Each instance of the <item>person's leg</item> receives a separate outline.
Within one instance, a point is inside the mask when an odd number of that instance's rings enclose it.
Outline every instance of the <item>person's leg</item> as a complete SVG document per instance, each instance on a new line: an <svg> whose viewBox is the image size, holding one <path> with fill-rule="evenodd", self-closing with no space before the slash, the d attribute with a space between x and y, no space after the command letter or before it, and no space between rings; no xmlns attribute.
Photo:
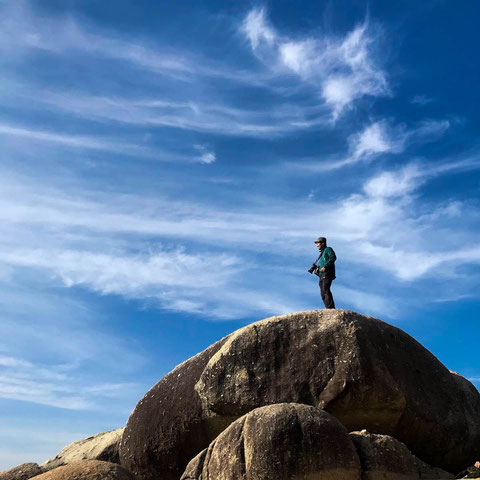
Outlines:
<svg viewBox="0 0 480 480"><path fill-rule="evenodd" d="M321 296L324 303L326 309L335 309L335 305L332 293L331 292L330 288L332 281L332 279L324 278L320 278L320 284Z"/></svg>

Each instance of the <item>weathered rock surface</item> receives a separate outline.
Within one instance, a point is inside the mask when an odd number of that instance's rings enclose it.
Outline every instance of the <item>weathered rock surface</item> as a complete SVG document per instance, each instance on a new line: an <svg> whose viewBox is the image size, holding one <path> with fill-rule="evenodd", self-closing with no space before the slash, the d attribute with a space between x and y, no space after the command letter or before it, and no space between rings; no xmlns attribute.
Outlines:
<svg viewBox="0 0 480 480"><path fill-rule="evenodd" d="M130 416L120 447L121 464L144 480L177 480L190 459L207 446L225 428L237 418L261 406L286 402L300 403L322 408L334 415L349 431L366 429L374 433L390 435L405 443L414 454L430 464L455 473L480 458L480 394L467 380L451 373L433 355L406 333L379 320L344 310L318 310L269 318L242 328L176 368L147 393Z"/></svg>
<svg viewBox="0 0 480 480"><path fill-rule="evenodd" d="M35 476L40 475L43 471L41 467L36 463L25 463L13 468L6 471L0 472L0 480L27 480Z"/></svg>
<svg viewBox="0 0 480 480"><path fill-rule="evenodd" d="M480 455L480 394L468 381L451 374L430 352L402 330L376 319L345 310L321 310L274 317L252 324L233 333L208 363L201 375L196 387L205 409L222 416L238 416L262 405L283 402L297 402L321 407L331 413L351 431L366 429L372 432L391 435L406 444L413 453L429 464L454 472L471 463Z"/></svg>
<svg viewBox="0 0 480 480"><path fill-rule="evenodd" d="M203 451L189 463L180 480L234 480L247 478L253 480L284 480L295 479L328 480L338 479L347 480L360 480L360 462L354 446L345 428L334 417L318 408L294 403L284 403L257 408L234 422L213 441L207 449Z"/></svg>
<svg viewBox="0 0 480 480"><path fill-rule="evenodd" d="M364 430L359 432L352 432L349 434L355 446L360 459L362 471L362 480L389 480L438 479L445 480L454 478L452 475L438 468L432 467L423 462L412 454L405 445L392 437L386 435L374 434L369 433Z"/></svg>
<svg viewBox="0 0 480 480"><path fill-rule="evenodd" d="M122 465L141 479L158 480L178 480L188 462L235 419L227 416L220 417L203 409L200 398L194 388L209 359L225 343L223 339L178 366L155 385L139 402L132 413L127 423L120 446L120 459Z"/></svg>
<svg viewBox="0 0 480 480"><path fill-rule="evenodd" d="M108 462L93 460L82 461L74 462L67 465L56 468L33 478L36 480L135 480L134 476L120 465Z"/></svg>
<svg viewBox="0 0 480 480"><path fill-rule="evenodd" d="M100 460L115 463L120 463L119 458L119 443L123 435L124 427L116 430L100 433L72 443L63 448L55 457L41 464L44 471L46 471L74 462L82 460Z"/></svg>

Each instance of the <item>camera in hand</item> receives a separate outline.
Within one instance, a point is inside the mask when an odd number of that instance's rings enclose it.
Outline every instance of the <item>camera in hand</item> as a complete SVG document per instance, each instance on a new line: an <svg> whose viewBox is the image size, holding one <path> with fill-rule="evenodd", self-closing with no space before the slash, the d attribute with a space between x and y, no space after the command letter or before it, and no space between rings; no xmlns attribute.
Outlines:
<svg viewBox="0 0 480 480"><path fill-rule="evenodd" d="M319 276L319 269L318 265L314 264L313 264L311 268L307 271L311 274L314 273L318 276Z"/></svg>

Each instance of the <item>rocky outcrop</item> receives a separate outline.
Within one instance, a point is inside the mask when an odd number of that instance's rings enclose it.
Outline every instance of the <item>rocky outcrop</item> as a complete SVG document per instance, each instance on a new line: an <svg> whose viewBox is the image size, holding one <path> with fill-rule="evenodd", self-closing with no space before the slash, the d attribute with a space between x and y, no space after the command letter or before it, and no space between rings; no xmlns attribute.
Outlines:
<svg viewBox="0 0 480 480"><path fill-rule="evenodd" d="M59 467L35 477L35 480L134 480L134 476L120 465L108 462L92 460L82 461L74 462L64 466Z"/></svg>
<svg viewBox="0 0 480 480"><path fill-rule="evenodd" d="M392 436L403 442L417 456L428 463L455 472L474 462L480 455L480 395L468 381L451 373L429 352L405 332L374 318L343 310L321 310L273 317L242 328L176 368L147 393L130 416L120 447L121 463L143 480L177 480L190 459L207 446L223 430L237 418L261 406L289 402L319 407L334 415L349 431L366 429L372 432Z"/></svg>
<svg viewBox="0 0 480 480"><path fill-rule="evenodd" d="M203 409L201 400L194 388L208 361L224 343L226 338L209 347L204 351L179 365L155 385L139 402L132 413L127 423L120 446L120 463L141 479L162 480L178 480L188 462L192 458L233 421L237 417L220 416Z"/></svg>
<svg viewBox="0 0 480 480"><path fill-rule="evenodd" d="M46 471L74 462L82 460L100 460L115 463L119 463L119 443L123 435L124 427L116 430L100 433L72 443L63 448L56 456L56 457L45 462L40 466Z"/></svg>
<svg viewBox="0 0 480 480"><path fill-rule="evenodd" d="M0 480L27 480L35 476L39 475L44 472L41 467L36 463L25 463L13 468L6 471L0 472Z"/></svg>
<svg viewBox="0 0 480 480"><path fill-rule="evenodd" d="M365 430L358 432L352 432L349 434L355 446L360 459L362 471L362 480L389 480L438 479L445 480L454 478L453 475L438 468L434 468L423 462L412 454L405 445L394 438L386 435L374 434L369 433Z"/></svg>
<svg viewBox="0 0 480 480"><path fill-rule="evenodd" d="M474 449L476 454L469 456L469 461L462 462L461 468L458 468L459 462L455 463L455 468L450 471L457 472L466 465L470 466L480 459L480 445L479 434L480 412L480 396L476 387L468 380L456 372L450 372L456 387L445 400L454 402L451 407L449 414L452 419L455 418L454 412L460 413L460 416L465 419L462 424L463 432L463 438L454 445L450 444L450 457L455 458L462 459L466 458L465 453L465 445L477 445L478 447Z"/></svg>
<svg viewBox="0 0 480 480"><path fill-rule="evenodd" d="M426 349L402 330L376 319L345 310L322 310L275 317L255 323L233 333L208 363L201 375L196 388L206 410L221 416L241 415L262 405L283 402L294 402L319 406L331 413L351 431L365 429L375 433L388 434L405 443L413 453L428 463L454 472L473 462L480 452L480 396L476 390L463 385ZM464 378L462 384L468 383Z"/></svg>
<svg viewBox="0 0 480 480"><path fill-rule="evenodd" d="M284 403L257 408L234 422L188 464L180 480L236 480L242 478L268 480L308 479L323 480L361 480L442 480L453 479L452 475L440 469L431 467L413 455L404 444L389 436L369 433L365 430L348 434L345 428L332 416L319 408L293 403Z"/></svg>
<svg viewBox="0 0 480 480"><path fill-rule="evenodd" d="M194 459L188 465L180 480L235 480L243 478L269 480L307 479L324 480L336 479L349 480L358 480L360 476L360 462L354 446L345 428L332 416L318 408L292 403L284 403L262 407L254 410L234 422Z"/></svg>

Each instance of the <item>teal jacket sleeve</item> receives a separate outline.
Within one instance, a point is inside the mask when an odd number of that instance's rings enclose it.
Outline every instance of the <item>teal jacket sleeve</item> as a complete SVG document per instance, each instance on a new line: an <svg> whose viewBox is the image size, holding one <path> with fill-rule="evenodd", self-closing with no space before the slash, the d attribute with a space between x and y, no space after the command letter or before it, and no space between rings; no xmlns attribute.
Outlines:
<svg viewBox="0 0 480 480"><path fill-rule="evenodd" d="M335 261L336 260L336 256L332 248L330 247L326 247L323 255L323 259L324 261L322 262L324 267L328 267L332 265Z"/></svg>

